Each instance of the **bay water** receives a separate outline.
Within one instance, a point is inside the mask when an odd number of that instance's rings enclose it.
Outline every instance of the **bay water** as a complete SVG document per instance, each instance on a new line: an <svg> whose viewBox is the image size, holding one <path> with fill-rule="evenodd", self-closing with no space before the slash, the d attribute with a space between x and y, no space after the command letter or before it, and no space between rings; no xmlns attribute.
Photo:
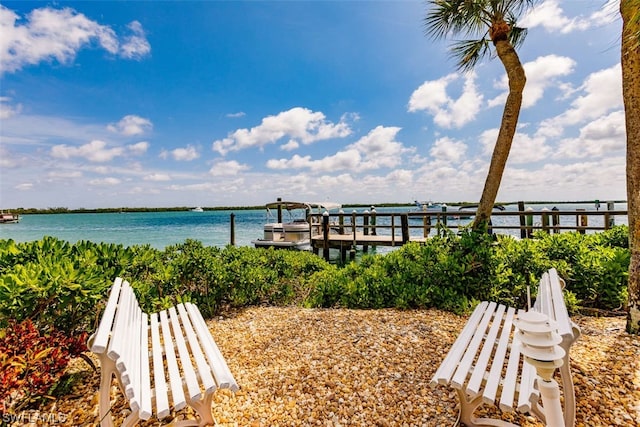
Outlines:
<svg viewBox="0 0 640 427"><path fill-rule="evenodd" d="M81 240L121 244L125 246L146 245L159 249L191 239L198 240L207 246L225 247L231 240L231 214L235 215L235 245L240 246L253 246L251 241L263 236L263 226L267 220L266 210L262 209L254 210L220 210L199 212L185 211L150 212L39 214L23 215L18 224L0 224L0 239L12 239L18 242L32 241L41 239L45 236L51 236L74 243ZM593 204L552 204L548 205L531 205L534 210L556 207L562 211L579 209L596 210ZM518 225L518 217L505 217L495 216L493 220L494 225ZM417 209L413 206L401 207L377 208L376 212L407 212ZM597 226L603 222L602 217L589 218L589 225ZM356 208L344 207L344 213L363 212L366 208ZM627 224L627 216L615 216L615 224ZM626 203L617 203L614 210L627 210ZM500 230L501 233L519 235L519 230ZM518 211L516 204L506 206L506 211ZM575 218L563 218L562 223L575 222ZM390 248L378 248L381 253ZM453 212L458 209L453 207L449 210Z"/></svg>

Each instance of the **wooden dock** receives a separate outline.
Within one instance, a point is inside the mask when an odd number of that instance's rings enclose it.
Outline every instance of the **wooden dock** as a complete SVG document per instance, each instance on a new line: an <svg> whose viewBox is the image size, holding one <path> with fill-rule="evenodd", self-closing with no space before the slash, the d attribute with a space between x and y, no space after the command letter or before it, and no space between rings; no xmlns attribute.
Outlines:
<svg viewBox="0 0 640 427"><path fill-rule="evenodd" d="M384 212L378 213L374 210L365 212L312 214L309 219L313 229L311 243L313 252L329 260L329 250L340 249L342 261L346 260L347 252L351 258L355 257L356 248L361 247L363 252L367 252L369 247L384 246L401 246L409 242L425 243L429 236L444 229L457 230L466 227L475 215L475 211L409 212ZM513 222L520 225L490 225L490 231L519 230L520 238L531 237L535 231L543 231L547 233L559 233L565 231L575 231L582 233L606 230L615 224L615 216L627 216L627 211L618 211L613 209L613 204L608 205L606 210L588 210L561 211L555 208L551 210L545 209L534 211L529 208L525 209L524 203L519 202L517 211L497 211L492 213L492 217L517 217ZM597 224L590 224L589 218L598 218ZM561 218L571 223L561 223Z"/></svg>

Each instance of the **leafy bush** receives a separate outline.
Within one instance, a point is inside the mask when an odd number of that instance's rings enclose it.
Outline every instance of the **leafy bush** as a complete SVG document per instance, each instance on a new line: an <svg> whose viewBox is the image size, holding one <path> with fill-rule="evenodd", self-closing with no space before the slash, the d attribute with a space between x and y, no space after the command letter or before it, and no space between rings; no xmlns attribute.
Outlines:
<svg viewBox="0 0 640 427"><path fill-rule="evenodd" d="M70 358L77 356L86 350L86 333L70 336L54 329L39 331L30 319L19 323L12 320L7 328L0 330L0 407L7 411L39 401L47 397L49 392L56 382L62 375Z"/></svg>

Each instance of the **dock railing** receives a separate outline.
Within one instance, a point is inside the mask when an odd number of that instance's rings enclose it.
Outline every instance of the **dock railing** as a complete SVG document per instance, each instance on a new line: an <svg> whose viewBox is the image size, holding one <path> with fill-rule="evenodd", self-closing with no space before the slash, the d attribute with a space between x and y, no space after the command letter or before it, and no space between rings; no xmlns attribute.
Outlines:
<svg viewBox="0 0 640 427"><path fill-rule="evenodd" d="M446 229L456 232L469 226L476 214L476 210L379 212L374 209L361 212L312 214L310 219L312 224L317 224L321 233L313 233L312 243L313 249L317 254L321 248L326 259L330 248L339 248L344 252L362 246L365 253L369 246L400 246L410 241L424 242L429 236L434 236ZM607 230L616 224L616 217L627 217L627 210L593 210L579 209L571 210L547 209L533 210L519 205L519 211L492 211L490 233L506 234L522 238L529 238L537 231L556 233L573 231L581 233L587 233Z"/></svg>

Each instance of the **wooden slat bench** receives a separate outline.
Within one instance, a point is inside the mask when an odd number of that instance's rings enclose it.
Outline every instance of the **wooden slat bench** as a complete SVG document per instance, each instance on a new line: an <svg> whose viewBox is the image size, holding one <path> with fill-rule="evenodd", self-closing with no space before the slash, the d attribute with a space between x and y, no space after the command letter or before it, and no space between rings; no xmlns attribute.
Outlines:
<svg viewBox="0 0 640 427"><path fill-rule="evenodd" d="M100 399L99 403L100 421L102 427L113 426L110 414L110 392L113 375L117 378L119 386L130 406L131 412L121 425L130 426L141 420L146 420L154 416L160 420L167 417L171 411L179 411L188 405L195 410L198 419L177 421L174 425L214 425L214 421L211 407L213 392L218 388L226 388L236 391L238 386L196 306L190 303L184 303L158 313L148 314L143 312L129 283L118 277L114 282L103 314L97 330L90 338L88 344L89 349L98 355L101 367Z"/></svg>
<svg viewBox="0 0 640 427"><path fill-rule="evenodd" d="M524 311L485 301L478 305L431 380L430 385L434 387L439 384L449 385L455 389L460 400L460 420L467 426L512 426L512 424L501 420L475 417L474 413L479 406L485 404L498 406L502 411L511 412L533 413L544 422L545 418L536 381L537 375L535 368L524 360L520 351L521 347L513 321L516 316ZM537 298L532 309L544 313L557 323L565 354L560 372L564 401L563 410L565 426L575 426L575 398L570 368L569 353L570 347L580 335L580 328L570 320L563 297L564 282L554 268L544 273L539 283Z"/></svg>

